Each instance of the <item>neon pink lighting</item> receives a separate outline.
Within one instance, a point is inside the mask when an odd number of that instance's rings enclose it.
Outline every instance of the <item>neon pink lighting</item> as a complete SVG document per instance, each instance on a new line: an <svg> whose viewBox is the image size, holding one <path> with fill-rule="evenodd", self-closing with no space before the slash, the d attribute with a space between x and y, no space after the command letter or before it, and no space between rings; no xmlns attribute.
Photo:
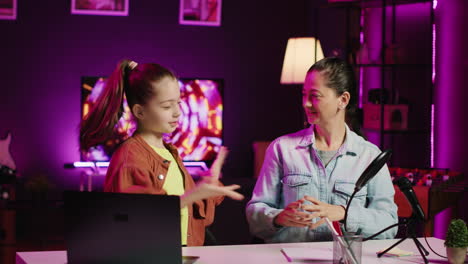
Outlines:
<svg viewBox="0 0 468 264"><path fill-rule="evenodd" d="M434 117L435 107L433 103L431 106L431 127L430 144L430 150L431 148L430 155L430 165L432 169L434 166Z"/></svg>
<svg viewBox="0 0 468 264"><path fill-rule="evenodd" d="M435 22L432 26L433 30L432 28L432 81L433 85L435 83L436 71L435 67L436 51L436 27Z"/></svg>
<svg viewBox="0 0 468 264"><path fill-rule="evenodd" d="M103 167L107 168L109 164L109 162L74 162L73 165L76 168L90 168L99 167Z"/></svg>
<svg viewBox="0 0 468 264"><path fill-rule="evenodd" d="M363 10L360 12L362 13L360 19L360 43L363 44L364 42L364 33L362 29L363 29L364 25L364 15L365 11Z"/></svg>
<svg viewBox="0 0 468 264"><path fill-rule="evenodd" d="M183 162L186 167L199 167L205 171L209 170L208 169L208 168L205 162L201 161L198 162L194 161L185 161Z"/></svg>
<svg viewBox="0 0 468 264"><path fill-rule="evenodd" d="M364 72L363 74L364 68L360 68L359 71L359 89L358 94L359 92L358 108L362 108L362 104L363 104L362 100L363 96L363 78ZM364 9L361 10L360 25L360 46L363 47L364 41L364 34L363 30L364 24L364 17L365 13Z"/></svg>
<svg viewBox="0 0 468 264"><path fill-rule="evenodd" d="M362 104L363 104L362 100L363 96L363 69L360 69L359 72L359 98L358 107L361 108L362 108Z"/></svg>
<svg viewBox="0 0 468 264"><path fill-rule="evenodd" d="M436 57L436 25L434 21L433 20L432 31L432 83L434 87L436 75L435 63ZM435 107L433 103L431 106L431 119L430 150L430 166L434 168L434 121ZM433 10L435 10L437 6L437 0L433 0Z"/></svg>
<svg viewBox="0 0 468 264"><path fill-rule="evenodd" d="M108 167L110 162L88 162L76 161L78 162L73 162L73 166L76 168L106 168ZM198 167L205 171L209 170L208 169L207 165L205 162L201 161L185 161L183 162L186 167Z"/></svg>

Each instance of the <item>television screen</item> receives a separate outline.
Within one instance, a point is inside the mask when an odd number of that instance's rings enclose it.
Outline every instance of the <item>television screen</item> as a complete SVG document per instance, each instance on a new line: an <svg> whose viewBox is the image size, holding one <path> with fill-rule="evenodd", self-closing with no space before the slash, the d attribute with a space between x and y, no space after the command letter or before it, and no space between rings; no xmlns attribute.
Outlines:
<svg viewBox="0 0 468 264"><path fill-rule="evenodd" d="M165 136L165 140L175 145L178 149L182 159L185 161L210 161L214 160L222 143L223 121L223 102L222 97L223 81L219 79L181 78L179 81L181 92L181 110L182 114L180 119L178 128L172 133ZM114 137L103 143L80 154L83 161L109 161L116 148L126 139L132 135L136 128L136 123L134 120L126 101L124 99L124 113L115 128ZM81 84L82 119L93 106L103 89L106 82L106 77L82 77Z"/></svg>

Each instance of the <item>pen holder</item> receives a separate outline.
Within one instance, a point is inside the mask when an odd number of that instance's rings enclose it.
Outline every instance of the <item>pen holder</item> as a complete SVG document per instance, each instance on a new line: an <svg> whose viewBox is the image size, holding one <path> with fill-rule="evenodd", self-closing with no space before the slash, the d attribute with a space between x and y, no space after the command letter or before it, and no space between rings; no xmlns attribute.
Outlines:
<svg viewBox="0 0 468 264"><path fill-rule="evenodd" d="M362 235L357 235L353 233L345 233L344 235L340 235L334 238L333 245L333 264L361 264L362 248L363 239Z"/></svg>

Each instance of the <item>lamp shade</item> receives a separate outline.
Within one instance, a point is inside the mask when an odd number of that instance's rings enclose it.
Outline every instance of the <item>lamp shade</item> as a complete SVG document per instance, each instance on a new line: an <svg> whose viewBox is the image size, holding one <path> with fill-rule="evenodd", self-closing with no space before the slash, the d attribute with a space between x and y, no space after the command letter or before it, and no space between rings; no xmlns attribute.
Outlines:
<svg viewBox="0 0 468 264"><path fill-rule="evenodd" d="M308 37L306 38L290 38L288 41L285 54L282 71L280 83L283 84L298 84L303 83L308 69L317 61L324 58L323 52L319 41L312 37Z"/></svg>

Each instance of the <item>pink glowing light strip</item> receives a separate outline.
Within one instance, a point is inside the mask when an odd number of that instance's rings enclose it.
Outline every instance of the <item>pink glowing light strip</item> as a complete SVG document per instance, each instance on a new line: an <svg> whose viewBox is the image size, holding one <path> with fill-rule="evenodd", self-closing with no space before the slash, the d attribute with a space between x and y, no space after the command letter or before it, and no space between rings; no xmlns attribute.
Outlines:
<svg viewBox="0 0 468 264"><path fill-rule="evenodd" d="M436 75L435 63L436 57L436 25L434 21L433 20L432 31L432 83L434 87ZM433 103L431 106L431 125L430 146L431 149L430 152L430 166L434 168L434 121L435 107ZM438 3L438 0L433 0L433 11L434 13Z"/></svg>
<svg viewBox="0 0 468 264"><path fill-rule="evenodd" d="M436 51L436 27L435 22L432 26L432 81L433 85L435 83L436 71L435 67Z"/></svg>
<svg viewBox="0 0 468 264"><path fill-rule="evenodd" d="M73 165L76 168L86 168L103 167L108 167L109 163L110 162L74 162Z"/></svg>
<svg viewBox="0 0 468 264"><path fill-rule="evenodd" d="M187 167L200 167L207 172L208 168L205 162L201 161L183 161L184 165Z"/></svg>
<svg viewBox="0 0 468 264"><path fill-rule="evenodd" d="M76 168L93 168L97 167L106 168L109 166L109 162L86 162L76 161L78 162L73 162L73 166ZM193 161L185 161L183 162L186 167L200 167L204 170L208 170L208 168L205 162L201 161L197 162Z"/></svg>
<svg viewBox="0 0 468 264"><path fill-rule="evenodd" d="M363 88L363 76L364 66L357 70L359 70L359 98L358 107L361 108L362 108ZM360 43L361 47L363 46L364 42L364 34L363 30L364 24L364 10L365 9L361 10L360 25Z"/></svg>
<svg viewBox="0 0 468 264"><path fill-rule="evenodd" d="M431 134L430 139L431 155L430 160L431 166L433 169L434 165L434 110L434 104L432 104L431 107Z"/></svg>

